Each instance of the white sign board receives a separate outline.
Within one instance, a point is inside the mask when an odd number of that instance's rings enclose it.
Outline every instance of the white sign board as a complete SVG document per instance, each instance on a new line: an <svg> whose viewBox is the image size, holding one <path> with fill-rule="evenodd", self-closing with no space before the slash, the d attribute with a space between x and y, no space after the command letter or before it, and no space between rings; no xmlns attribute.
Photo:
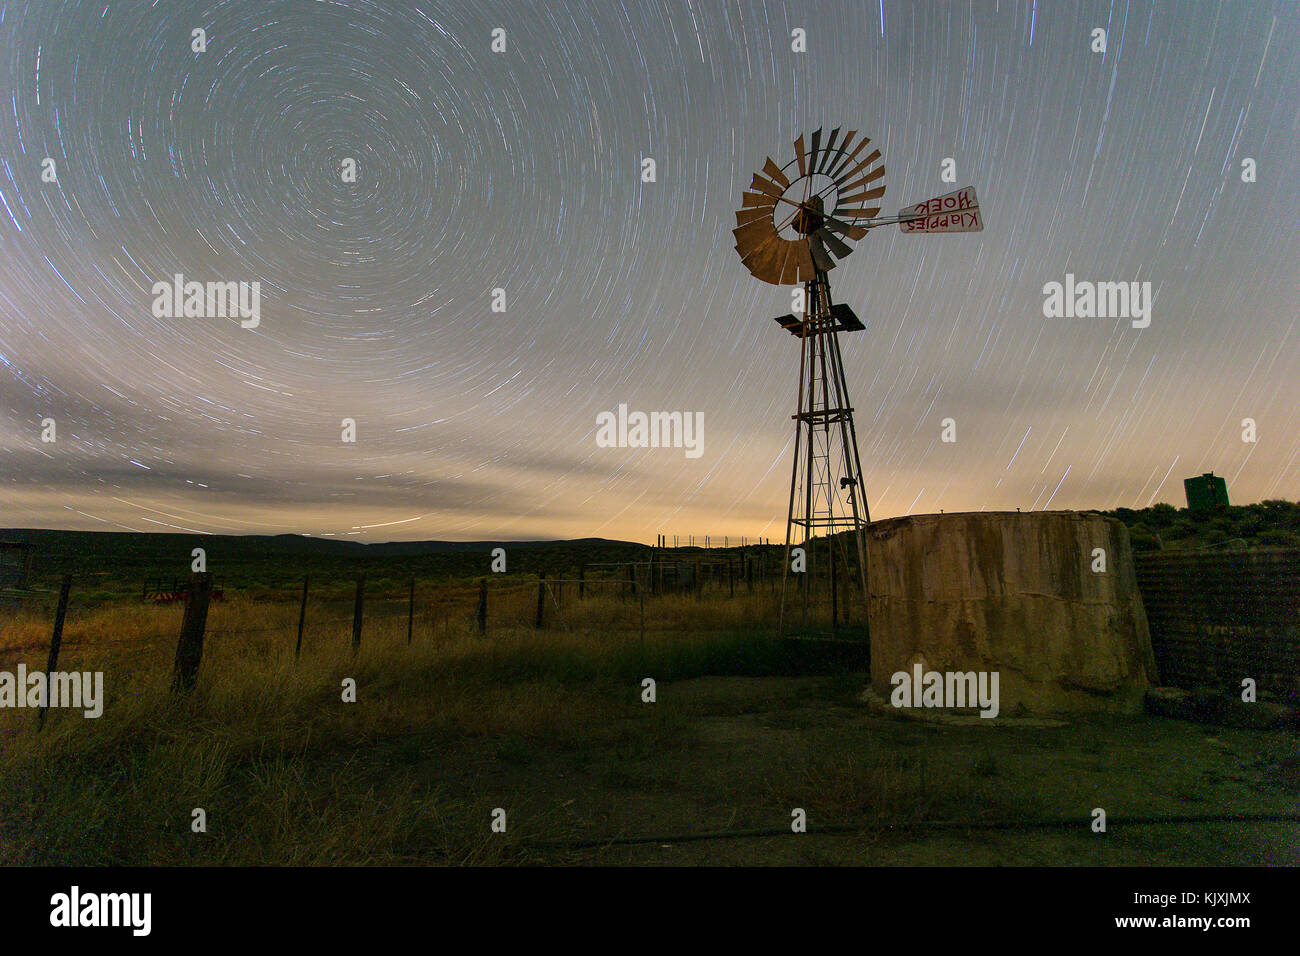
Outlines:
<svg viewBox="0 0 1300 956"><path fill-rule="evenodd" d="M983 227L974 187L965 187L956 191L915 205L899 212L900 230L910 233L948 233L981 231Z"/></svg>

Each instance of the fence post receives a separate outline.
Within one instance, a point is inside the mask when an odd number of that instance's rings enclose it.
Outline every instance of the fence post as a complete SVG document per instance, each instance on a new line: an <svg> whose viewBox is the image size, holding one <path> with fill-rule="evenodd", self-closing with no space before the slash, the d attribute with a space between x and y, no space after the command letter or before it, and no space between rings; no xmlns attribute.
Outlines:
<svg viewBox="0 0 1300 956"><path fill-rule="evenodd" d="M694 562L693 582L697 599L702 599L702 589L701 568L699 560Z"/></svg>
<svg viewBox="0 0 1300 956"><path fill-rule="evenodd" d="M305 623L305 615L307 604L309 584L309 575L304 574L304 579L300 610L300 615L295 653L296 660L300 655Z"/></svg>
<svg viewBox="0 0 1300 956"><path fill-rule="evenodd" d="M488 594L487 579L483 577L480 582L479 600L476 614L477 620L477 627L480 634L486 634Z"/></svg>
<svg viewBox="0 0 1300 956"><path fill-rule="evenodd" d="M196 683L198 669L201 661L207 614L213 585L212 572L196 572L191 575L191 582L187 591L183 621L176 654L172 687L173 691L190 692Z"/></svg>
<svg viewBox="0 0 1300 956"><path fill-rule="evenodd" d="M43 728L50 702L50 694L52 683L52 674L56 669L72 578L72 574L65 574L62 581L59 596L49 652L47 660L45 697L38 715L38 730Z"/></svg>
<svg viewBox="0 0 1300 956"><path fill-rule="evenodd" d="M357 575L354 609L352 644L353 654L357 653L360 647L363 621L363 602L365 574Z"/></svg>
<svg viewBox="0 0 1300 956"><path fill-rule="evenodd" d="M413 615L415 587L415 579L411 578L409 588L408 613L408 645L412 644L413 630Z"/></svg>
<svg viewBox="0 0 1300 956"><path fill-rule="evenodd" d="M580 566L578 578L578 596L581 601L585 597L585 573L586 565L584 564Z"/></svg>
<svg viewBox="0 0 1300 956"><path fill-rule="evenodd" d="M543 570L539 575L536 611L535 627L539 629L543 627L544 619L544 607L545 579L546 575Z"/></svg>
<svg viewBox="0 0 1300 956"><path fill-rule="evenodd" d="M734 579L733 558L729 553L727 559L728 575L729 597L734 598Z"/></svg>

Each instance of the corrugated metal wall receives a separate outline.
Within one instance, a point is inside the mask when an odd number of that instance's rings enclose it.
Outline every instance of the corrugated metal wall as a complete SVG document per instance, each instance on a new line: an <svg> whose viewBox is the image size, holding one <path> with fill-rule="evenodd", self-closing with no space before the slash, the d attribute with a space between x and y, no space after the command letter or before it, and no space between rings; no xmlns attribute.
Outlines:
<svg viewBox="0 0 1300 956"><path fill-rule="evenodd" d="M1162 684L1186 688L1207 686L1239 695L1243 677L1254 677L1260 690L1277 695L1279 701L1300 706L1300 549L1264 551L1164 551L1135 554L1135 570L1149 624L1153 649Z"/></svg>

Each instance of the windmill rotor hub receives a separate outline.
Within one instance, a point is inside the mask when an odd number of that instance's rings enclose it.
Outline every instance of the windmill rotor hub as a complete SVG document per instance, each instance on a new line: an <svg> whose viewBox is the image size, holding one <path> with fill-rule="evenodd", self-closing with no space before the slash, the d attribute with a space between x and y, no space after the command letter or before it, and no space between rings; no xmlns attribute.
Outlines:
<svg viewBox="0 0 1300 956"><path fill-rule="evenodd" d="M799 205L792 224L795 231L804 236L812 236L825 225L823 201L820 196L813 196L810 201Z"/></svg>

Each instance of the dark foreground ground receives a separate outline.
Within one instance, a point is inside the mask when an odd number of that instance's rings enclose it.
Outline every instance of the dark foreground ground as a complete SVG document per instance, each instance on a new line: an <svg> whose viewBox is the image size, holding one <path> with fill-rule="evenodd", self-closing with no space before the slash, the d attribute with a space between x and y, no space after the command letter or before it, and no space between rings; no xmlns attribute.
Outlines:
<svg viewBox="0 0 1300 956"><path fill-rule="evenodd" d="M818 826L858 822L1086 820L1095 806L1114 816L1295 811L1300 801L1300 771L1295 738L1287 733L1207 727L1156 717L1076 723L1064 727L940 726L869 712L856 698L866 679L855 674L812 678L707 677L660 683L657 704L643 704L631 686L625 702L601 708L560 695L546 733L530 733L535 715L520 720L521 732L466 735L439 730L371 734L352 745L330 735L247 747L240 757L218 747L198 748L177 772L175 800L157 793L158 747L120 774L95 762L64 766L48 793L57 817L40 821L40 808L28 805L9 817L1 853L6 863L213 863L889 865L1300 865L1300 824L1236 824L1112 827L1101 835L1082 824L1069 830L886 830L818 835ZM808 834L688 841L685 834L789 826L793 807L807 812ZM663 835L648 844L574 847L554 843ZM197 802L208 808L209 833L189 834L187 807ZM506 833L490 831L494 809L506 810ZM68 822L67 815L103 814L108 820ZM127 799L104 792L120 786L139 790Z"/></svg>
<svg viewBox="0 0 1300 956"><path fill-rule="evenodd" d="M853 697L861 684L856 676L830 679L704 678L664 687L659 702L688 715L661 723L659 747L629 749L624 741L645 739L635 726L656 718L629 716L627 733L613 725L600 743L565 753L499 742L496 752L464 753L451 765L433 747L413 769L417 779L464 789L472 816L509 803L519 830L561 830L591 838L788 827L794 806L807 811L810 833L777 837L680 841L574 850L520 848L519 859L553 862L635 864L1065 865L1300 864L1300 824L1116 827L1101 835L1083 827L1070 831L907 831L817 835L816 826L862 820L949 819L1019 821L1073 817L1086 819L1095 806L1114 816L1292 811L1300 804L1300 768L1295 739L1288 734L1211 728L1158 718L1076 724L1062 728L944 727L868 713Z"/></svg>

